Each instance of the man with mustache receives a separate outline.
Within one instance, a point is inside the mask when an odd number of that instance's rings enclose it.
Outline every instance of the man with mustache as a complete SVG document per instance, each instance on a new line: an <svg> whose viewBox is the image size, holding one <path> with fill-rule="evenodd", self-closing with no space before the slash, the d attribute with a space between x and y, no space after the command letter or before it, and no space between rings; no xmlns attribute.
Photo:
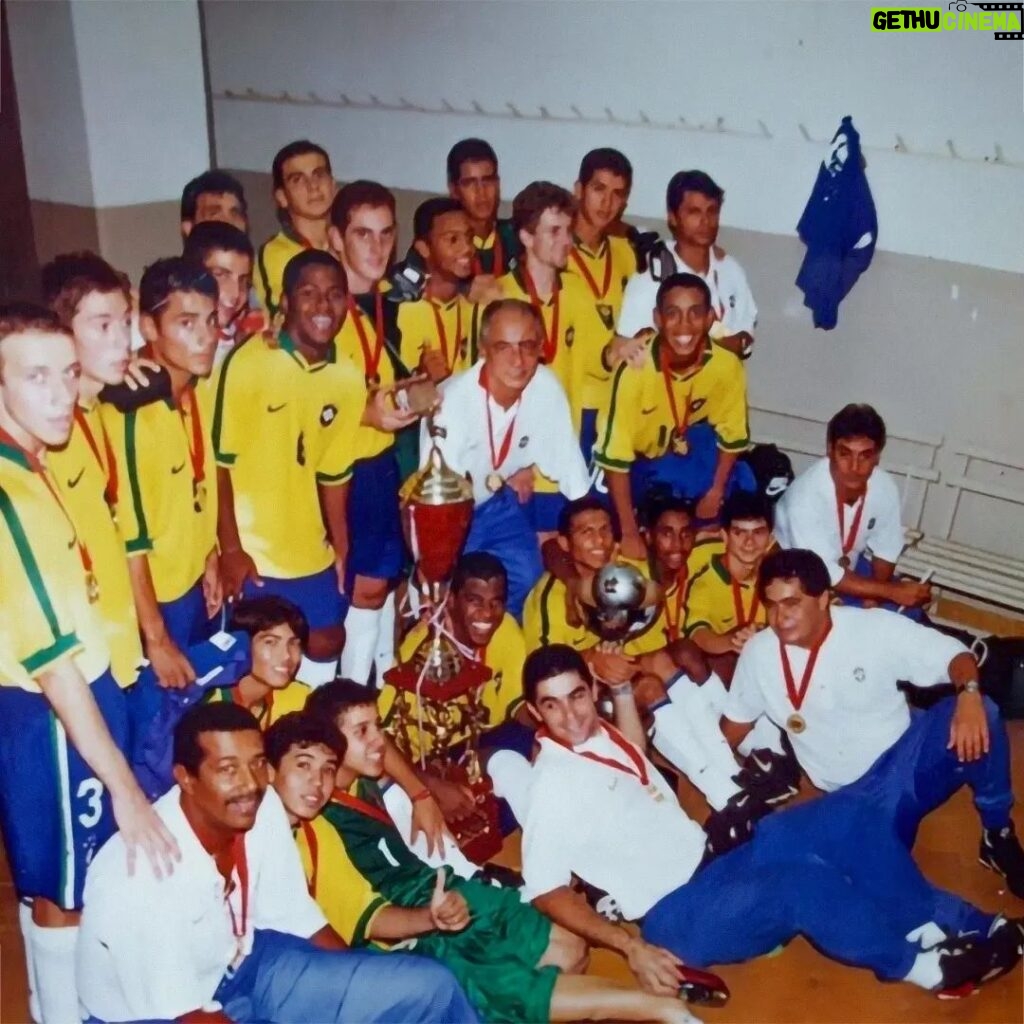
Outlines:
<svg viewBox="0 0 1024 1024"><path fill-rule="evenodd" d="M475 1015L452 976L440 965L402 956L384 959L348 950L309 896L284 809L268 782L268 766L259 725L248 711L233 704L217 703L196 706L179 722L174 735L174 773L177 784L153 806L181 848L183 862L171 877L164 879L143 867L131 876L124 871L122 838L116 835L93 860L87 880L78 973L81 1001L90 1015L100 1020L178 1019L196 1022L251 1021L412 1021L475 1020Z"/></svg>

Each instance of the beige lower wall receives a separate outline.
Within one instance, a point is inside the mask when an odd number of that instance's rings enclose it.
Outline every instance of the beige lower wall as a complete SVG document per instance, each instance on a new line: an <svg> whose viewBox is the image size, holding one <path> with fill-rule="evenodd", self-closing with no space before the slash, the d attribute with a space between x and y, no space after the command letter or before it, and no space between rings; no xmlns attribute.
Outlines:
<svg viewBox="0 0 1024 1024"><path fill-rule="evenodd" d="M43 264L60 253L78 250L97 250L114 266L127 273L136 284L144 267L154 259L179 253L181 248L178 201L168 201L117 207L96 208L34 200L29 204L39 263Z"/></svg>

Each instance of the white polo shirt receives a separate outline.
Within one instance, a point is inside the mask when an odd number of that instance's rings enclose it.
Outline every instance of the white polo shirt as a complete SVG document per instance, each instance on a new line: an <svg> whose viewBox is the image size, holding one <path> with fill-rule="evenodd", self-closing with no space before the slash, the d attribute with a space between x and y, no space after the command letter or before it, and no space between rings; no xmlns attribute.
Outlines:
<svg viewBox="0 0 1024 1024"><path fill-rule="evenodd" d="M799 713L807 725L801 733L786 727L795 710L788 697L778 638L771 629L763 630L744 645L722 713L726 719L749 724L764 714L788 734L799 762L815 786L830 792L860 778L877 758L899 739L911 723L905 695L896 688L900 680L924 687L949 682L948 663L967 649L955 639L890 611L837 606L831 608L832 628L822 646ZM787 645L786 649L795 686L799 688L810 653L808 649Z"/></svg>
<svg viewBox="0 0 1024 1024"><path fill-rule="evenodd" d="M703 829L684 814L672 789L636 745L628 744L642 758L649 782L646 788L633 770L621 771L578 755L544 736L533 768L530 804L523 830L522 852L525 899L534 899L570 883L573 874L614 897L626 919L639 919L661 899L689 881L703 857L706 839ZM578 748L633 768L632 763L620 747L608 738L607 727Z"/></svg>
<svg viewBox="0 0 1024 1024"><path fill-rule="evenodd" d="M572 423L569 402L559 380L549 368L540 365L516 405L506 411L490 397L479 381L484 362L480 362L441 385L442 407L435 417L435 423L447 433L438 441L445 460L459 474L470 474L477 506L493 496L486 486L486 478L494 471L507 479L520 469L535 466L541 474L557 484L559 491L571 500L583 497L590 489L590 480ZM493 468L488 430L487 408L489 404L495 454L499 454L508 429L513 431L507 455L497 470ZM421 458L424 463L429 455L430 440L425 419L421 431Z"/></svg>
<svg viewBox="0 0 1024 1024"><path fill-rule="evenodd" d="M180 805L180 789L176 786L155 804L155 809L179 844L182 857L169 878L156 879L145 856L138 854L135 875L128 876L124 844L117 833L100 850L90 866L84 893L84 908L77 948L79 998L89 1013L103 1020L173 1019L189 1011L209 1006L228 966L251 950L254 929L271 929L307 938L326 925L325 917L309 895L298 854L282 804L273 789L267 789L252 829L245 836L249 898L244 939L234 937L231 912L241 927L241 889L236 869L232 895L226 899L224 880L185 817Z"/></svg>
<svg viewBox="0 0 1024 1024"><path fill-rule="evenodd" d="M702 274L687 265L678 254L673 244L670 248L677 272L695 274L706 282L711 292L711 301L719 319L710 332L712 338L730 336L743 331L753 334L756 325L757 309L745 273L737 260L727 254L718 260L712 247L707 274ZM617 328L617 334L631 338L640 330L653 327L653 314L660 282L655 280L649 270L633 275L625 288Z"/></svg>
<svg viewBox="0 0 1024 1024"><path fill-rule="evenodd" d="M822 458L801 473L783 494L775 509L775 534L782 548L807 548L818 554L826 564L833 586L842 579L845 570L839 563L842 553L843 540L840 535L838 501L827 458ZM885 561L895 563L903 550L905 539L901 519L901 506L898 485L889 473L876 466L869 479L863 513L848 557L852 568L865 550ZM857 504L844 507L843 529L847 534L851 531L857 511Z"/></svg>

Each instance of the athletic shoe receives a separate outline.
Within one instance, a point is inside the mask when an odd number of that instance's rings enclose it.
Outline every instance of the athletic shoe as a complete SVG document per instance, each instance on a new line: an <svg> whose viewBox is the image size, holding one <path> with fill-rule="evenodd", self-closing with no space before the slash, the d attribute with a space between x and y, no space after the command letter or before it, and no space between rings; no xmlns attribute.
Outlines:
<svg viewBox="0 0 1024 1024"><path fill-rule="evenodd" d="M960 998L971 993L966 990L968 986L975 987L994 980L1012 970L1024 955L1024 928L1019 920L1008 919L999 914L994 920L987 937L980 939L973 936L962 939L951 939L943 943L939 955L939 964L943 980L937 995L943 999Z"/></svg>
<svg viewBox="0 0 1024 1024"><path fill-rule="evenodd" d="M979 859L983 865L1004 877L1011 892L1019 898L1024 899L1024 854L1012 823L1000 829L986 829L983 833L980 846Z"/></svg>
<svg viewBox="0 0 1024 1024"><path fill-rule="evenodd" d="M792 754L779 754L767 748L760 748L751 752L744 760L741 772L733 778L742 788L754 794L771 807L787 802L799 793L800 771L799 765Z"/></svg>
<svg viewBox="0 0 1024 1024"><path fill-rule="evenodd" d="M684 979L680 987L679 996L691 1005L712 1006L722 1006L729 1000L730 992L724 980L717 975L687 966L681 969L684 975Z"/></svg>
<svg viewBox="0 0 1024 1024"><path fill-rule="evenodd" d="M706 850L708 858L720 856L750 840L753 836L755 822L770 812L769 806L754 793L741 792L734 795L721 810L712 812L704 824L704 829L707 836Z"/></svg>

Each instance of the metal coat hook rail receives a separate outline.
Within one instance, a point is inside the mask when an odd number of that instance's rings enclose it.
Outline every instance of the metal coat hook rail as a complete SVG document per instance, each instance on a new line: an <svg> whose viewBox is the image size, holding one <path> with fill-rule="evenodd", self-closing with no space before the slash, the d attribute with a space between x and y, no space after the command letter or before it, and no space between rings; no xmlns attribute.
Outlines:
<svg viewBox="0 0 1024 1024"><path fill-rule="evenodd" d="M570 105L568 114L558 113L541 104L535 111L524 109L512 101L506 101L504 109L488 110L477 100L471 100L467 106L456 106L444 97L436 106L413 102L403 97L392 103L370 93L366 99L356 99L341 91L333 98L310 91L302 95L294 95L287 91L272 93L248 88L243 91L226 89L213 95L215 99L236 102L287 104L296 106L399 113L419 113L439 116L482 117L498 120L519 120L552 123L601 125L719 135L747 139L771 140L785 138L758 118L756 130L730 126L721 115L706 123L692 122L681 114L674 120L656 120L640 109L634 117L621 116L608 107L603 108L603 115L585 114L577 105ZM862 144L861 149L868 152L893 153L913 157L1018 168L1024 168L1024 161L1007 159L1000 143L995 141L991 154L966 156L961 154L952 139L947 140L942 151L914 150L901 133L895 133L893 145ZM831 144L832 138L815 138L802 122L795 125L800 137L806 142L824 148Z"/></svg>

